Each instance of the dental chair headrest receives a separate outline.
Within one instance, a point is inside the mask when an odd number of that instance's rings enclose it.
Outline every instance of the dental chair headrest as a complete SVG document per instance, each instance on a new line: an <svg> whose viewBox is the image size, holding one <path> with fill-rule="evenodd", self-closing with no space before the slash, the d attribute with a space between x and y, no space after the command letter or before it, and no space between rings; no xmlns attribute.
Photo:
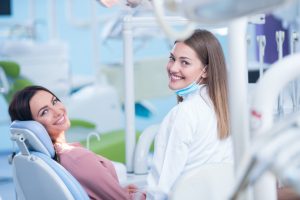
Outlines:
<svg viewBox="0 0 300 200"><path fill-rule="evenodd" d="M33 151L40 152L52 158L55 156L55 153L53 145L51 140L46 130L43 125L36 121L19 121L15 120L17 121L13 121L10 127L10 132L11 130L12 135L16 135L21 134L25 137L25 143L28 148L29 151Z"/></svg>

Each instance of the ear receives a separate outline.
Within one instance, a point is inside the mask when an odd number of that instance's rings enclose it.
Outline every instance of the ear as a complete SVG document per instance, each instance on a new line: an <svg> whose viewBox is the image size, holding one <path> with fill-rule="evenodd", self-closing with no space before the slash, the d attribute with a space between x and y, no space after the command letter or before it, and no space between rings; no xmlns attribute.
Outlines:
<svg viewBox="0 0 300 200"><path fill-rule="evenodd" d="M208 75L207 70L207 65L203 70L203 72L201 76L203 78L207 78Z"/></svg>

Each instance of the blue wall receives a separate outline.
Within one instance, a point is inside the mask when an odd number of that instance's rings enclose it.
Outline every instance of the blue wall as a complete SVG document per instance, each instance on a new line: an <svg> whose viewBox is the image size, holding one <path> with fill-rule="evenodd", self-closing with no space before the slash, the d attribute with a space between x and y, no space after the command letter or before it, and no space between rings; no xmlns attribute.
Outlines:
<svg viewBox="0 0 300 200"><path fill-rule="evenodd" d="M65 10L66 10L66 1L60 0L56 0L57 18L57 25L59 39L65 42L69 45L70 65L72 74L89 75L94 72L92 60L92 31L88 28L79 28L73 27L67 22ZM110 39L100 46L98 58L102 64L113 63L119 63L123 60L122 55L123 53L122 38ZM48 15L48 0L36 0L36 28L37 32L36 41L41 43L46 42L49 38ZM157 56L167 54L169 48L167 43L168 42L162 39L151 39L143 45L142 50L138 48L135 55L135 58L151 56ZM0 22L12 22L25 23L29 18L29 14L28 10L29 6L29 0L12 0L12 16L0 16ZM97 5L97 15L100 19L99 26L99 43L100 41L100 35L107 17L111 17L121 12L123 8L117 5L112 8L105 8L98 4ZM82 20L89 19L91 15L90 12L90 4L88 0L86 1L74 0L74 14L76 18ZM136 39L135 45L137 48L142 44L140 40ZM4 35L0 36L0 43L7 39ZM0 30L4 30L1 27ZM15 36L14 39L18 39Z"/></svg>

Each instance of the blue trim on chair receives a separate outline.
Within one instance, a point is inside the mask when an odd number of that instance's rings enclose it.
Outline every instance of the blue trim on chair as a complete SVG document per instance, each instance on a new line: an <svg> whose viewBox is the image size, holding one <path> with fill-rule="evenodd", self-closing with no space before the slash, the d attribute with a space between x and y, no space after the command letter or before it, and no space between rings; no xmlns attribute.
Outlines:
<svg viewBox="0 0 300 200"><path fill-rule="evenodd" d="M87 194L77 180L65 169L58 163L56 163L56 162L45 155L39 152L36 152L32 151L31 154L36 156L40 158L45 162L55 171L65 184L75 199L82 200L89 200L89 198Z"/></svg>
<svg viewBox="0 0 300 200"><path fill-rule="evenodd" d="M12 123L10 127L11 128L24 129L30 132L33 136L37 137L42 144L46 149L49 152L45 152L43 153L48 153L53 158L55 154L54 148L52 143L50 137L47 132L43 125L38 122L33 120L27 121L17 121L17 120L13 122ZM29 149L29 150L33 150L30 146L29 144ZM31 139L26 137L27 141L29 139Z"/></svg>

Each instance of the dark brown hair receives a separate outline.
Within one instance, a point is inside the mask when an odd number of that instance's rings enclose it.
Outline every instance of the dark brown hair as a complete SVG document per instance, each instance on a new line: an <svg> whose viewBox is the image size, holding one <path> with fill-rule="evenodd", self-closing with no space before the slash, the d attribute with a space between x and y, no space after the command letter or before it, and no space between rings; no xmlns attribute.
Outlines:
<svg viewBox="0 0 300 200"><path fill-rule="evenodd" d="M33 120L33 119L29 103L31 99L37 92L42 90L47 92L51 94L57 98L50 90L41 86L29 86L15 93L11 102L9 106L9 113L11 120L11 121L18 120L22 121L29 120Z"/></svg>

